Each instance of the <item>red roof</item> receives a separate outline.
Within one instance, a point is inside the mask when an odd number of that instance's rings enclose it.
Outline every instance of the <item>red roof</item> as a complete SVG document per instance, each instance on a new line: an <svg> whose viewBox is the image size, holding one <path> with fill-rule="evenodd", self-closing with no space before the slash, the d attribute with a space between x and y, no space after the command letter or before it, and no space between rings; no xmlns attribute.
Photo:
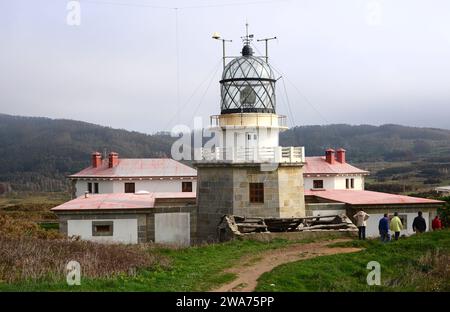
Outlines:
<svg viewBox="0 0 450 312"><path fill-rule="evenodd" d="M325 159L325 157L319 156L312 157L306 157L306 164L304 167L304 175L330 174L332 175L343 174L369 174L369 172L362 170L351 165L347 163L341 163L336 161L332 164L328 163Z"/></svg>
<svg viewBox="0 0 450 312"><path fill-rule="evenodd" d="M120 159L119 157L118 163L115 167L111 168L108 167L108 160L104 160L101 166L96 168L90 166L75 174L69 176L70 178L93 177L93 178L100 177L117 178L124 177L128 178L133 177L197 177L197 171L190 167L172 159L167 158L161 159Z"/></svg>
<svg viewBox="0 0 450 312"><path fill-rule="evenodd" d="M326 199L344 203L354 205L370 205L393 204L440 204L444 203L443 201L400 195L377 192L361 190L305 190L305 195L315 196Z"/></svg>
<svg viewBox="0 0 450 312"><path fill-rule="evenodd" d="M50 210L57 211L88 210L100 210L133 209L138 209L155 208L155 201L159 199L182 199L191 200L196 198L196 193L186 192L165 192L163 193L149 193L145 194L123 193L95 194L91 194L86 198L84 195L53 208Z"/></svg>

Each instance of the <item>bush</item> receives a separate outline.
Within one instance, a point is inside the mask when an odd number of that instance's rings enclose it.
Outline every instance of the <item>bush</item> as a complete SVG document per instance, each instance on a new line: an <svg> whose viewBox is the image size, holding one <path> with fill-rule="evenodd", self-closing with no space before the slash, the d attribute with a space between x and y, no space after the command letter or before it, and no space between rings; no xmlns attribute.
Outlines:
<svg viewBox="0 0 450 312"><path fill-rule="evenodd" d="M167 257L148 252L148 246L143 245L103 244L86 241L72 241L65 239L47 240L30 237L22 238L9 238L0 236L0 280L9 283L24 281L50 281L54 282L65 281L66 273L66 266L68 262L74 260L80 262L82 278L110 278L122 274L134 274L135 270L140 268L169 267L169 262Z"/></svg>
<svg viewBox="0 0 450 312"><path fill-rule="evenodd" d="M21 238L23 237L45 239L58 239L62 238L61 234L56 230L46 230L40 227L34 222L17 219L11 217L6 215L0 215L0 237L5 238Z"/></svg>

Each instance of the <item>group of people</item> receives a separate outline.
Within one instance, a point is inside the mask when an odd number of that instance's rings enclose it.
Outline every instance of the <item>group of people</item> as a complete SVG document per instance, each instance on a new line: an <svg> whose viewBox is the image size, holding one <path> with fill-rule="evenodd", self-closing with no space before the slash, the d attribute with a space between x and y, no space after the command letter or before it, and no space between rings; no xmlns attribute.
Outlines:
<svg viewBox="0 0 450 312"><path fill-rule="evenodd" d="M404 228L404 226L397 212L395 212L391 220L386 212L383 217L379 221L379 226L380 240L383 242L387 242L391 240L391 236L389 232L390 230L393 234L395 240L398 240L401 232ZM366 232L367 220L369 219L370 215L365 212L361 209L352 217L356 220L356 224L358 228L358 235L360 240L365 240L366 236ZM415 233L421 233L425 232L427 228L426 221L423 217L420 210L414 220L412 226ZM438 230L442 228L442 223L438 215L433 219L432 226L432 230Z"/></svg>

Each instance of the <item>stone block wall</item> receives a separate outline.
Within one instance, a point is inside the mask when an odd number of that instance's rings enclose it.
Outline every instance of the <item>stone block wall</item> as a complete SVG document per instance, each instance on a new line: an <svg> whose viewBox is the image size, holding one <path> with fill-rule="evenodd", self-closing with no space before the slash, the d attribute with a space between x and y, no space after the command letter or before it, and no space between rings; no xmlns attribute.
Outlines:
<svg viewBox="0 0 450 312"><path fill-rule="evenodd" d="M305 210L302 166L296 165L283 165L271 171L261 170L260 164L197 164L198 175L197 194L198 214L197 241L216 241L218 236L217 227L223 215L228 214L250 217L296 217L305 216ZM249 192L249 183L264 183L264 203L250 203Z"/></svg>

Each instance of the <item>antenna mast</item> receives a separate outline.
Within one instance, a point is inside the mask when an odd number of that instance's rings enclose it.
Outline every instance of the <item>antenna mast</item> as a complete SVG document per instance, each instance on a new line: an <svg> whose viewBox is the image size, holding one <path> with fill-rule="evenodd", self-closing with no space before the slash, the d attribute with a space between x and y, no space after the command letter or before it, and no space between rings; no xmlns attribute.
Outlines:
<svg viewBox="0 0 450 312"><path fill-rule="evenodd" d="M278 38L276 37L273 37L269 38L257 39L257 42L264 41L265 41L265 53L266 63L268 63L268 41L273 40Z"/></svg>

